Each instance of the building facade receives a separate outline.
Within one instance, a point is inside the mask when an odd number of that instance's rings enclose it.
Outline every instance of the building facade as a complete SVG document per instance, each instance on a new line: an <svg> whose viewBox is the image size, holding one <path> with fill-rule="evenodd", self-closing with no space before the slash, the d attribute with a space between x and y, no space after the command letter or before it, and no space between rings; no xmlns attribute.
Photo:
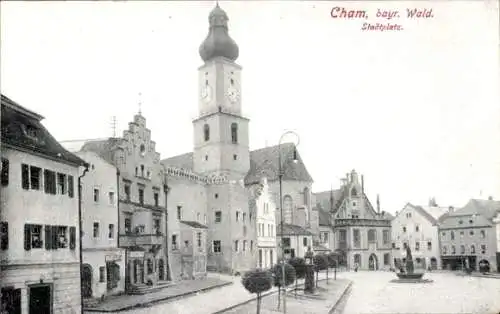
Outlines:
<svg viewBox="0 0 500 314"><path fill-rule="evenodd" d="M82 228L83 232L82 241L83 260L82 271L82 293L84 298L99 298L107 295L119 293L125 291L125 250L118 248L118 173L116 167L106 161L91 151L75 153L89 164L89 169L82 181Z"/></svg>
<svg viewBox="0 0 500 314"><path fill-rule="evenodd" d="M257 249L258 253L257 264L257 268L270 268L276 264L277 260L277 252L276 248L277 244L276 239L276 206L269 193L269 188L266 177L261 179L261 184L256 186L252 195L255 200L255 206L257 230Z"/></svg>
<svg viewBox="0 0 500 314"><path fill-rule="evenodd" d="M448 211L447 207L428 206L426 207L413 205L408 203L397 214L391 222L393 257L392 266L397 267L406 261L406 249L409 245L415 262L415 267L423 269L441 269L438 229L438 219Z"/></svg>
<svg viewBox="0 0 500 314"><path fill-rule="evenodd" d="M2 232L0 243L0 265L2 277L0 283L2 297L1 308L9 313L77 313L81 310L80 287L80 262L78 194L77 183L85 162L61 147L40 122L43 117L18 105L3 95L1 99L2 136L2 165L0 199L0 228Z"/></svg>
<svg viewBox="0 0 500 314"><path fill-rule="evenodd" d="M485 264L492 271L499 271L497 264L497 246L496 227L493 221L500 209L500 201L488 200L471 199L464 207L450 212L441 218L439 225L439 232L442 268L454 270L470 267L475 270L479 270L479 264Z"/></svg>
<svg viewBox="0 0 500 314"><path fill-rule="evenodd" d="M357 172L353 170L343 181L340 190L315 193L315 198L319 208L324 211L331 208L328 213L331 217L332 229L335 241L334 250L340 255L339 260L341 266L352 268L356 267L369 270L390 269L392 257L391 250L391 227L390 222L392 218L384 212L380 212L380 205L377 199L377 212L373 207L364 192L363 176L360 183Z"/></svg>

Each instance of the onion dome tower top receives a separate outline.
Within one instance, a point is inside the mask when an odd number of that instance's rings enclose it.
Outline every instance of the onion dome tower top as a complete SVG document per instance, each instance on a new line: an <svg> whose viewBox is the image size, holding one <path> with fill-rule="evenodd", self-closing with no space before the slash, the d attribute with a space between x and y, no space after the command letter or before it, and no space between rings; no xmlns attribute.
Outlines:
<svg viewBox="0 0 500 314"><path fill-rule="evenodd" d="M218 4L216 6L209 15L209 32L206 38L200 46L199 51L200 56L205 62L216 57L223 57L235 62L239 55L239 49L236 43L228 34L228 17L225 11L221 9Z"/></svg>

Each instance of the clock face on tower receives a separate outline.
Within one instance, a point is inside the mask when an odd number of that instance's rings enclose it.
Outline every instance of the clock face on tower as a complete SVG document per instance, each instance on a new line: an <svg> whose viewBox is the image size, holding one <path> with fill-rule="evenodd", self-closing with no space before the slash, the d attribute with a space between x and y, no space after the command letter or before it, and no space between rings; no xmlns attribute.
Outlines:
<svg viewBox="0 0 500 314"><path fill-rule="evenodd" d="M227 92L227 96L230 102L233 104L237 103L240 97L240 93L239 92L235 87L232 86L228 88Z"/></svg>
<svg viewBox="0 0 500 314"><path fill-rule="evenodd" d="M201 90L201 94L200 95L202 100L207 103L210 102L212 95L212 91L210 86L208 85L204 85Z"/></svg>

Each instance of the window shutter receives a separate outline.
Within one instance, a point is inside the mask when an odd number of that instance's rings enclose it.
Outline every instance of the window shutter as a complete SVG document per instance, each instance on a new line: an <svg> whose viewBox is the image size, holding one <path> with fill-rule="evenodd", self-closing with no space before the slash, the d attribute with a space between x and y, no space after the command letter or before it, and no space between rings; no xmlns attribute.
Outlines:
<svg viewBox="0 0 500 314"><path fill-rule="evenodd" d="M31 227L29 224L25 224L24 229L24 249L27 251L31 250Z"/></svg>
<svg viewBox="0 0 500 314"><path fill-rule="evenodd" d="M7 186L9 182L9 160L7 159L2 159L1 181L1 185L3 186Z"/></svg>
<svg viewBox="0 0 500 314"><path fill-rule="evenodd" d="M57 229L57 226L49 226L51 227L52 237L52 249L56 250L58 247Z"/></svg>
<svg viewBox="0 0 500 314"><path fill-rule="evenodd" d="M9 241L8 226L8 222L1 222L0 225L0 232L1 236L0 243L0 249L5 250L9 249L8 248Z"/></svg>
<svg viewBox="0 0 500 314"><path fill-rule="evenodd" d="M76 246L76 227L70 227L69 232L70 230L70 248L71 250L75 250Z"/></svg>
<svg viewBox="0 0 500 314"><path fill-rule="evenodd" d="M52 230L50 225L46 225L44 226L45 234L45 249L47 250L51 250L52 248Z"/></svg>
<svg viewBox="0 0 500 314"><path fill-rule="evenodd" d="M45 193L49 194L50 192L50 187L48 181L49 183L49 172L48 170L44 170L44 189Z"/></svg>
<svg viewBox="0 0 500 314"><path fill-rule="evenodd" d="M74 196L74 180L73 176L68 176L68 196L71 198L75 197Z"/></svg>
<svg viewBox="0 0 500 314"><path fill-rule="evenodd" d="M29 188L29 166L25 164L23 164L21 165L22 169L22 188L28 190Z"/></svg>

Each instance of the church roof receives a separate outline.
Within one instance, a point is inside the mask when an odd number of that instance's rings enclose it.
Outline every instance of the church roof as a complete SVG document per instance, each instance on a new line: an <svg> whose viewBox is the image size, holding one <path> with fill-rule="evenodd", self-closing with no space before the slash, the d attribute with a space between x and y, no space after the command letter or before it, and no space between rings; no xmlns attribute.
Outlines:
<svg viewBox="0 0 500 314"><path fill-rule="evenodd" d="M32 153L36 153L51 159L72 164L76 166L83 166L87 163L77 156L68 151L62 146L59 143L41 123L42 116L23 107L2 94L1 97L1 138L2 144L6 144L18 149Z"/></svg>
<svg viewBox="0 0 500 314"><path fill-rule="evenodd" d="M341 205L336 203L340 202L343 198L343 189L336 189L338 190L333 190L315 193L313 193L313 199L315 202L315 206L320 209L321 209L326 212L333 210L331 209L336 210L336 208ZM332 207L331 199L333 195L333 205Z"/></svg>
<svg viewBox="0 0 500 314"><path fill-rule="evenodd" d="M266 176L269 181L278 180L279 164L279 145L255 150L250 152L250 169L245 178L245 185L254 184L260 182L261 177ZM296 146L292 143L281 143L282 161L282 166L284 171L283 180L287 181L302 181L311 182L313 181L303 162L297 152L297 162L293 162L293 153ZM165 166L171 166L181 168L188 170L193 170L193 153L186 153L161 160L161 164Z"/></svg>
<svg viewBox="0 0 500 314"><path fill-rule="evenodd" d="M287 224L283 224L283 234L281 231L281 224L277 225L277 229L276 234L279 235L304 235L308 236L313 235L311 232L297 225Z"/></svg>

